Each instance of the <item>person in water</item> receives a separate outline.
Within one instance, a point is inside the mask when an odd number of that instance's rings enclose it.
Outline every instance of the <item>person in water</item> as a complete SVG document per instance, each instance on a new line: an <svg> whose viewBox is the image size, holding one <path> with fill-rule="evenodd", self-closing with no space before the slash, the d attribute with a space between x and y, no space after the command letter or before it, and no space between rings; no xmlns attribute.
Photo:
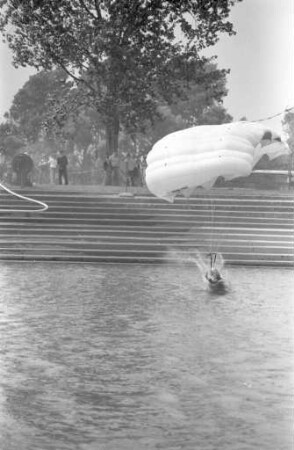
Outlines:
<svg viewBox="0 0 294 450"><path fill-rule="evenodd" d="M216 263L217 253L211 253L210 256L210 269L206 272L205 276L209 283L214 284L215 284L219 283L222 279L222 277L219 271L216 267Z"/></svg>

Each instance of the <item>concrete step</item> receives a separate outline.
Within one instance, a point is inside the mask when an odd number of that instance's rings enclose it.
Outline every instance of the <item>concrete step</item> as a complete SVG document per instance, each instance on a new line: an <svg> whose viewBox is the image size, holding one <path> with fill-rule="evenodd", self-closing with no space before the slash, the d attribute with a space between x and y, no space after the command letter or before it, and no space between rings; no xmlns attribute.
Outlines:
<svg viewBox="0 0 294 450"><path fill-rule="evenodd" d="M206 214L211 216L217 214L258 214L262 213L267 214L276 213L293 214L294 210L294 205L288 203L283 205L263 204L263 203L251 205L226 204L213 206L197 204L184 207L183 205L172 205L168 207L157 204L153 205L135 205L131 203L127 205L106 204L90 205L81 203L62 205L48 203L49 208L45 214L68 214L72 213L89 214L118 214L127 215L135 212L142 215L146 214L167 215L200 214L204 215ZM20 209L28 213L32 210L35 215L38 211L37 207L19 204L10 204L5 205L1 202L1 214L17 212Z"/></svg>
<svg viewBox="0 0 294 450"><path fill-rule="evenodd" d="M48 252L40 253L25 251L22 253L0 253L0 261L25 261L36 262L40 261L57 262L71 262L100 263L154 263L178 263L179 261L176 256L149 253L128 255L116 253L95 255L75 254L57 254L48 254ZM237 254L229 254L223 255L227 264L230 265L266 266L289 267L293 267L293 259L288 257L288 255L266 253L261 254L247 255Z"/></svg>
<svg viewBox="0 0 294 450"><path fill-rule="evenodd" d="M204 253L217 249L229 264L271 264L288 266L293 264L293 234L294 224L293 209L294 201L290 195L233 195L228 192L215 192L210 196L202 194L190 199L177 199L173 205L150 196L123 198L116 196L97 196L90 194L70 192L30 192L30 196L48 203L49 210L41 213L32 213L27 210L33 206L18 199L13 202L10 195L0 195L0 260L18 261L57 261L113 262L161 262L174 259L173 253L175 249L186 254L197 249ZM29 208L24 212L13 212L18 208ZM6 207L10 211L2 211Z"/></svg>
<svg viewBox="0 0 294 450"><path fill-rule="evenodd" d="M247 195L241 194L236 195L227 191L214 195L201 194L188 198L184 198L178 197L171 203L153 196L137 196L124 198L117 195L101 195L86 193L82 195L74 193L63 193L56 191L51 193L47 192L35 192L27 193L28 197L20 198L4 192L0 190L0 200L1 204L5 202L11 203L30 204L26 198L34 199L55 204L61 204L70 205L75 203L92 205L107 204L113 204L121 207L131 205L159 205L165 207L185 207L196 204L210 205L235 204L241 205L267 204L293 204L293 193L275 195L273 192L265 195L259 195L251 193ZM22 195L27 195L23 191Z"/></svg>
<svg viewBox="0 0 294 450"><path fill-rule="evenodd" d="M2 218L14 216L32 217L61 218L67 218L78 217L85 220L90 219L108 218L133 219L134 215L138 219L143 219L156 216L156 217L165 219L178 218L191 220L204 219L211 221L223 218L228 219L228 215L232 219L244 218L249 216L258 219L270 219L273 217L283 220L285 219L294 221L293 210L287 210L282 211L272 210L254 210L256 211L235 209L236 210L201 210L197 209L191 210L170 210L166 211L162 210L154 211L150 209L146 211L133 209L125 210L118 209L102 210L93 209L92 211L86 211L80 208L67 210L65 209L57 210L52 208L47 211L36 214L35 212L20 212L12 210L2 211L1 216Z"/></svg>
<svg viewBox="0 0 294 450"><path fill-rule="evenodd" d="M121 197L118 195L109 195L105 196L99 195L92 195L88 193L81 195L73 193L64 193L56 192L50 193L34 191L26 196L23 192L24 197L19 197L0 191L0 199L1 205L4 201L23 204L28 203L28 199L36 199L44 202L47 201L54 204L58 203L65 204L81 203L94 204L116 204L121 206L130 204L143 205L147 205L178 206L185 206L196 204L226 204L235 203L240 205L245 204L270 203L279 204L293 203L293 193L287 195L285 194L276 195L272 194L262 195L235 195L229 192L216 195L199 195L187 198L176 197L173 202L168 202L162 199L157 198L153 196L145 196Z"/></svg>
<svg viewBox="0 0 294 450"><path fill-rule="evenodd" d="M131 241L124 239L109 240L98 238L93 240L66 238L49 237L45 238L45 236L25 238L23 236L16 238L15 236L4 239L0 239L0 250L11 248L17 249L23 247L32 247L38 246L38 249L48 247L74 250L75 249L81 249L84 251L104 250L113 249L114 245L116 249L120 250L143 251L147 250L154 251L163 251L172 246L183 249L188 250L192 248L211 247L211 240L207 238L206 240L200 239L192 241L174 238L168 239L158 239L148 240L144 239ZM275 252L282 250L286 253L292 254L293 250L289 242L281 242L257 241L251 242L247 240L227 240L226 242L217 240L218 251L224 252L232 248L232 242L234 242L234 252L239 252L247 250L253 252L265 248Z"/></svg>
<svg viewBox="0 0 294 450"><path fill-rule="evenodd" d="M249 218L246 220L229 220L229 225L225 218L221 221L216 221L212 223L208 221L202 220L195 221L191 220L161 220L156 217L144 220L135 220L137 219L129 220L102 219L98 220L94 219L89 219L85 222L83 219L75 218L63 218L59 220L52 218L25 218L21 217L20 226L28 225L32 226L36 225L40 226L47 225L55 226L59 223L62 223L65 228L75 226L83 227L85 225L95 227L99 226L120 229L133 226L139 228L144 228L148 227L155 231L159 228L166 231L174 229L181 230L184 232L194 227L202 229L235 228L257 229L264 230L262 229L278 230L283 229L287 230L293 227L292 221L288 220L280 220L276 219L268 220L256 220ZM2 224L9 223L11 222L11 218L6 217L1 219ZM15 217L15 222L18 220Z"/></svg>
<svg viewBox="0 0 294 450"><path fill-rule="evenodd" d="M201 233L201 231L195 232L180 233L161 231L154 232L150 231L145 232L126 230L82 230L78 229L74 230L54 229L35 228L27 229L19 229L16 227L4 231L0 229L0 240L5 241L17 239L25 241L29 239L50 240L58 239L67 240L81 240L85 242L107 241L115 243L124 242L151 243L155 241L170 242L178 241L179 242L194 242L197 240L211 242L212 240L216 242L226 243L249 242L264 243L268 245L272 242L291 246L294 242L293 233L287 230L284 234L280 233L269 234L264 232L262 233L254 233L236 232L231 229L229 235L227 232L219 233L213 229L210 233L207 231Z"/></svg>
<svg viewBox="0 0 294 450"><path fill-rule="evenodd" d="M85 198L92 199L90 198L98 199L105 198L109 199L116 198L126 201L139 198L148 201L160 201L166 203L166 201L159 199L154 196L146 189L142 190L138 189L126 189L122 187L108 187L103 191L101 186L94 187L86 186L80 186L78 189L76 185L64 187L55 186L50 188L47 186L37 186L30 188L22 188L12 187L13 191L21 195L32 197L37 195L45 197L50 197L54 198L61 197L67 198L74 197ZM273 190L268 190L225 188L223 189L218 187L207 190L200 188L195 191L193 195L188 198L177 196L175 202L186 201L194 201L195 198L214 198L218 199L233 198L238 200L245 199L282 199L293 198L293 192L286 190L281 191ZM3 196L7 195L11 197L11 194L3 190L0 193Z"/></svg>

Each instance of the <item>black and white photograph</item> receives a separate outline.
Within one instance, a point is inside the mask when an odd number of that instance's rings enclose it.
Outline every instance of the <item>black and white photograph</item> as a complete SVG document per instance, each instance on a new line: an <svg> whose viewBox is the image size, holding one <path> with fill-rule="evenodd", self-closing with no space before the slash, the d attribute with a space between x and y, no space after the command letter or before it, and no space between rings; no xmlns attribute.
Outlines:
<svg viewBox="0 0 294 450"><path fill-rule="evenodd" d="M294 325L294 0L0 0L0 450L293 450Z"/></svg>

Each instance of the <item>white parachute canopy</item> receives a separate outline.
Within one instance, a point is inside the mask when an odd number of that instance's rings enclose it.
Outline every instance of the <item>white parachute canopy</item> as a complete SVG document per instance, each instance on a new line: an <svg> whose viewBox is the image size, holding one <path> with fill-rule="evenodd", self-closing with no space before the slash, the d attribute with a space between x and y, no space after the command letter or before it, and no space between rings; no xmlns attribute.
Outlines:
<svg viewBox="0 0 294 450"><path fill-rule="evenodd" d="M254 167L265 153L271 159L291 152L286 144L281 142L281 138L277 133L258 123L241 121L232 123L217 125L207 125L194 127L169 134L157 142L147 156L146 183L149 190L158 197L171 201L179 193L190 195L196 187L201 186L207 188L212 186L220 175L227 180L250 175Z"/></svg>

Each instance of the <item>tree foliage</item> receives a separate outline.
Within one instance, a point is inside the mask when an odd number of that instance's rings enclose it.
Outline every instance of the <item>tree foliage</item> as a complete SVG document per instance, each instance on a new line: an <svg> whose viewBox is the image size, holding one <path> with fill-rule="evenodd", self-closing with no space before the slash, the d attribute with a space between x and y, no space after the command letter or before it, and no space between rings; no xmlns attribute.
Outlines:
<svg viewBox="0 0 294 450"><path fill-rule="evenodd" d="M292 153L294 153L294 108L291 110L287 111L284 117L283 124L285 130L287 134L287 141Z"/></svg>
<svg viewBox="0 0 294 450"><path fill-rule="evenodd" d="M293 158L294 152L294 108L290 108L286 113L284 117L283 124L284 130L286 131L287 135L287 142L291 151L291 153L289 157L288 168L288 169L293 171L294 169L294 156Z"/></svg>
<svg viewBox="0 0 294 450"><path fill-rule="evenodd" d="M6 117L6 121L0 124L0 153L4 153L6 156L13 157L19 149L25 147L25 141L19 137L17 129L13 123L7 120Z"/></svg>
<svg viewBox="0 0 294 450"><path fill-rule="evenodd" d="M176 98L185 97L184 81L194 79L205 72L205 60L199 55L202 49L215 43L220 32L233 34L232 24L228 20L230 9L237 0L24 0L0 0L1 11L0 28L13 52L15 65L28 65L49 70L60 66L79 86L79 94L86 103L94 107L101 117L107 132L107 140L109 151L116 150L119 130L122 125L131 132L141 130L147 119L152 120L158 113L158 103L174 103Z"/></svg>
<svg viewBox="0 0 294 450"><path fill-rule="evenodd" d="M57 70L55 71L47 72L43 71L35 75L31 76L21 89L17 93L14 98L9 113L10 118L18 128L20 134L30 143L35 142L42 131L43 124L46 119L48 108L50 105L50 99L54 96L60 98L64 98L68 89L65 83L66 76L62 70Z"/></svg>
<svg viewBox="0 0 294 450"><path fill-rule="evenodd" d="M11 135L12 132L25 142L32 149L39 148L31 144L47 141L46 147L49 151L51 146L60 147L67 141L71 141L72 146L87 147L92 139L92 135L98 131L99 125L99 119L96 112L89 108L85 108L82 104L76 102L77 93L77 89L72 87L72 83L67 81L67 77L62 69L50 71L42 71L31 77L17 93L14 98L5 123L2 124L3 129L7 129ZM40 149L44 151L44 145L40 145Z"/></svg>
<svg viewBox="0 0 294 450"><path fill-rule="evenodd" d="M17 93L7 116L9 120L2 126L10 129L13 123L13 133L25 141L33 153L39 152L46 153L53 147L58 148L66 145L67 149L73 149L75 146L80 149L86 149L93 140L101 155L105 155L105 131L100 115L92 108L80 102L79 87L73 87L71 83L67 81L63 70L43 71L31 77ZM120 150L124 151L128 148L140 153L146 152L159 139L169 133L193 125L222 123L231 121L232 117L228 115L221 102L222 96L226 94L225 83L225 73L216 69L215 65L209 64L206 70L206 77L198 78L199 85L185 83L186 100L179 100L175 99L176 103L162 103L157 106L156 120L145 120L144 127L144 132L130 132L123 127L120 134L119 145ZM210 84L206 82L209 77L214 81Z"/></svg>

